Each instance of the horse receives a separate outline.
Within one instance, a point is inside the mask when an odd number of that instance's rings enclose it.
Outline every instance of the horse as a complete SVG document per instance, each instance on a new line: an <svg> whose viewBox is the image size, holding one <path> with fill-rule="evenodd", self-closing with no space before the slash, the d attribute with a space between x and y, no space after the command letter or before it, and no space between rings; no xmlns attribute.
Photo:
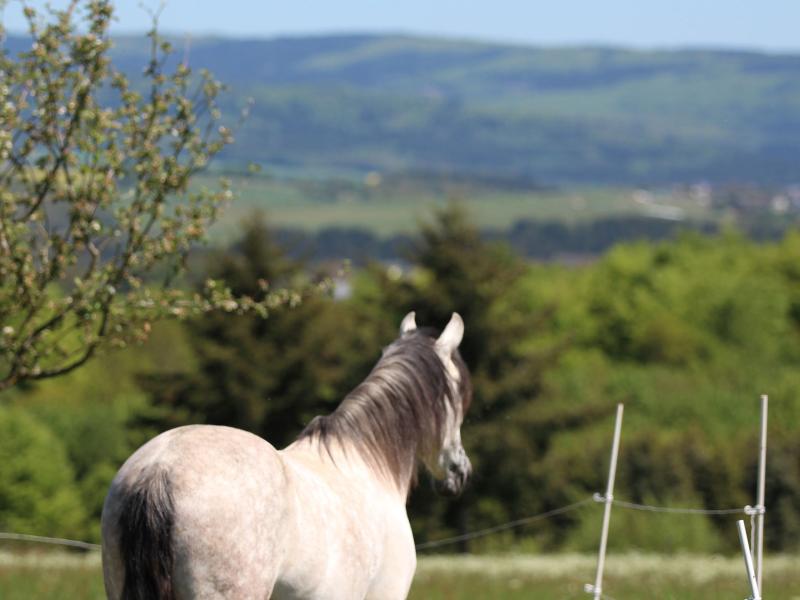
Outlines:
<svg viewBox="0 0 800 600"><path fill-rule="evenodd" d="M210 425L191 425L169 430L150 440L129 457L113 479L102 511L102 560L105 588L109 600L268 600L390 600L407 598L416 566L415 545L406 509L407 498L416 481L419 462L430 472L440 493L455 496L463 490L472 468L461 441L460 427L471 400L470 375L458 350L465 329L461 317L455 312L441 334L417 326L413 311L402 320L399 337L387 347L367 378L345 397L332 414L314 417L291 445L279 451L262 438L239 429Z"/></svg>

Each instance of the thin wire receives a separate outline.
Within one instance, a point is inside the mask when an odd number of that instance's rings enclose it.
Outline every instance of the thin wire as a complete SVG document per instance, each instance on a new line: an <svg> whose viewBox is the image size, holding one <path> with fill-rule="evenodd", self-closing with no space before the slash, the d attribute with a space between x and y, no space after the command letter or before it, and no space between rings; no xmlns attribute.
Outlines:
<svg viewBox="0 0 800 600"><path fill-rule="evenodd" d="M101 549L101 545L81 541L59 538L46 537L26 534L0 532L0 539L4 540L25 541L43 543L75 547L84 549L95 550Z"/></svg>
<svg viewBox="0 0 800 600"><path fill-rule="evenodd" d="M736 514L747 514L746 508L714 509L680 508L657 506L647 505L629 502L613 499L611 504L624 508L651 512L675 514L721 515ZM600 500L595 499L594 501L603 502L602 496Z"/></svg>
<svg viewBox="0 0 800 600"><path fill-rule="evenodd" d="M569 512L593 502L593 498L588 498L569 505L551 510L546 512L508 522L503 524L480 530L460 535L433 541L417 544L415 549L420 550L432 548L469 540L521 526Z"/></svg>

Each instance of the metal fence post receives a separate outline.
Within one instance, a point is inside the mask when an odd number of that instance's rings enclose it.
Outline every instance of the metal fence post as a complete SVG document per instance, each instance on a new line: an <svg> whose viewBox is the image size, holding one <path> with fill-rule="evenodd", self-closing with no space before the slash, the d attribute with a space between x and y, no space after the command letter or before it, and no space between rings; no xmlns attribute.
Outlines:
<svg viewBox="0 0 800 600"><path fill-rule="evenodd" d="M756 580L751 553L747 537L744 521L738 519L737 524L740 542L743 555L748 582L751 590L752 595L749 600L761 600L758 584Z"/></svg>
<svg viewBox="0 0 800 600"><path fill-rule="evenodd" d="M763 595L763 552L764 530L765 504L765 481L767 437L768 395L761 395L761 415L760 448L759 461L756 515L756 526L757 538L753 540L755 552L755 569L759 593Z"/></svg>
<svg viewBox="0 0 800 600"><path fill-rule="evenodd" d="M614 487L619 446L624 405L620 403L617 408L614 435L613 439L607 484L605 497L600 500L604 502L604 510L598 559L596 576L594 585L588 584L584 587L586 591L593 594L593 600L600 600L602 596L602 584L604 568L611 509L613 500L613 491Z"/></svg>

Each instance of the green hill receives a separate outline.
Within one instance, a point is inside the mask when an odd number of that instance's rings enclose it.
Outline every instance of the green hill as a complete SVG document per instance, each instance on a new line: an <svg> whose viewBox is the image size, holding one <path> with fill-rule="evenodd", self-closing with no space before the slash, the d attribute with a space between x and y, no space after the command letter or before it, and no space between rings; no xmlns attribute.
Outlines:
<svg viewBox="0 0 800 600"><path fill-rule="evenodd" d="M599 47L541 48L403 36L343 35L255 40L213 39L175 39L178 57L187 57L192 68L207 67L231 86L230 107L255 99L253 114L238 134L238 143L224 158L231 166L256 161L272 167L393 171L420 170L499 175L547 183L651 184L695 180L782 183L797 181L800 170L800 56L707 50L651 51ZM118 38L116 56L120 66L133 73L140 72L148 51L144 38ZM8 38L6 45L13 48L24 45L21 38Z"/></svg>

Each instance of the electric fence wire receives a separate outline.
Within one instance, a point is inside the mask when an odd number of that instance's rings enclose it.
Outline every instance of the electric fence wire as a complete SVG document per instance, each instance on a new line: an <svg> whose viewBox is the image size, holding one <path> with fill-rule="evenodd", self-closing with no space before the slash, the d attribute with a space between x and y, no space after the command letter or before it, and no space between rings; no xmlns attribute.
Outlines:
<svg viewBox="0 0 800 600"><path fill-rule="evenodd" d="M739 508L713 509L705 509L658 506L642 504L613 499L611 501L612 505L622 508L648 512L672 514L714 515L749 514L749 507ZM596 493L593 497L593 501L600 503L606 502L605 497Z"/></svg>
<svg viewBox="0 0 800 600"><path fill-rule="evenodd" d="M6 540L32 542L67 546L90 550L101 550L101 545L82 541L61 538L57 538L15 533L0 532L0 540Z"/></svg>
<svg viewBox="0 0 800 600"><path fill-rule="evenodd" d="M575 510L593 502L593 498L588 498L569 505L527 517L515 520L491 527L455 536L427 542L415 545L417 550L423 550L470 540L532 523L538 521L543 520Z"/></svg>
<svg viewBox="0 0 800 600"><path fill-rule="evenodd" d="M598 503L606 503L605 497L600 494L595 494L590 498L579 501L572 504L535 515L515 520L491 527L459 535L418 544L415 549L424 550L439 547L490 535L494 533L518 527L549 518L575 510L593 502ZM708 509L669 507L642 504L612 499L612 504L621 508L657 513L674 514L715 515L751 514L751 507L718 509Z"/></svg>

